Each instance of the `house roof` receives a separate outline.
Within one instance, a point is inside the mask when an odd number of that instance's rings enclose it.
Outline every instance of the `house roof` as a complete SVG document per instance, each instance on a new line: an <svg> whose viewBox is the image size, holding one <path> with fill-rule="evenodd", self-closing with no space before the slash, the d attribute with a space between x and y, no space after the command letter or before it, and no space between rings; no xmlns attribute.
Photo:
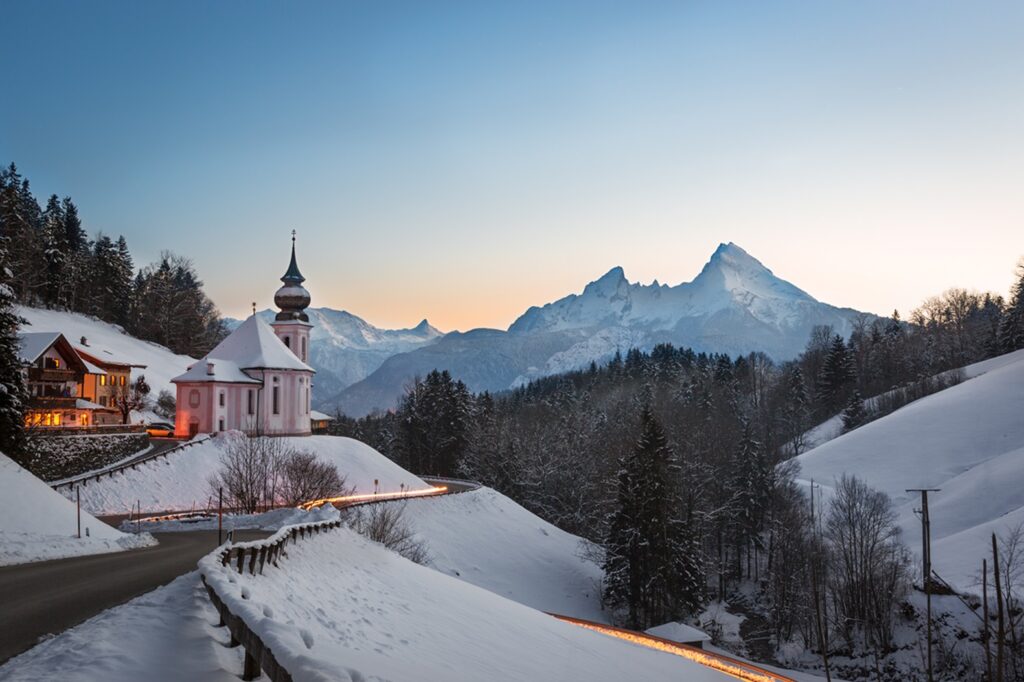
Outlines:
<svg viewBox="0 0 1024 682"><path fill-rule="evenodd" d="M669 622L651 628L645 631L648 634L675 642L684 643L688 643L710 641L711 637L702 631L698 629L680 622Z"/></svg>
<svg viewBox="0 0 1024 682"><path fill-rule="evenodd" d="M334 421L335 417L329 415L315 410L310 410L310 416L311 420L316 421Z"/></svg>
<svg viewBox="0 0 1024 682"><path fill-rule="evenodd" d="M19 359L25 363L34 363L48 349L49 349L61 334L58 332L29 332L19 334Z"/></svg>
<svg viewBox="0 0 1024 682"><path fill-rule="evenodd" d="M208 354L206 359L212 358L234 362L240 369L281 369L314 372L313 368L300 360L275 334L269 324L257 316L251 315Z"/></svg>
<svg viewBox="0 0 1024 682"><path fill-rule="evenodd" d="M74 345L75 350L86 361L102 367L127 368L145 368L145 365L119 361L115 360L112 352L108 350L92 346L86 347L79 345ZM106 373L102 371L98 373Z"/></svg>
<svg viewBox="0 0 1024 682"><path fill-rule="evenodd" d="M76 401L76 409L96 411L96 410L103 411L117 411L113 408L107 407L85 399L79 398Z"/></svg>
<svg viewBox="0 0 1024 682"><path fill-rule="evenodd" d="M261 384L259 380L249 376L235 363L229 360L207 358L190 365L186 372L172 379L172 383L238 383Z"/></svg>
<svg viewBox="0 0 1024 682"><path fill-rule="evenodd" d="M27 332L19 334L19 358L23 364L33 364L50 348L55 346L59 354L68 362L69 366L74 366L75 370L92 373L95 367L86 362L76 351L69 341L59 332ZM105 373L101 371L97 373Z"/></svg>

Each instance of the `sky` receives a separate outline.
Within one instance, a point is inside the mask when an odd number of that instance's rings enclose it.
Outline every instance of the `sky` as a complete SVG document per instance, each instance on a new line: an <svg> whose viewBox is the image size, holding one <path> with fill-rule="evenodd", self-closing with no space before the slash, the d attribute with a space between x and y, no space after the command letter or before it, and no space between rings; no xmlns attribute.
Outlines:
<svg viewBox="0 0 1024 682"><path fill-rule="evenodd" d="M674 283L692 280L720 242L736 242L775 272L821 300L870 312L909 311L927 297L953 286L1006 293L1024 246L1024 4L1017 2L490 2L65 2L5 0L0 25L0 163L16 162L42 203L50 193L73 196L89 231L125 236L140 266L167 249L192 257L212 299L225 315L244 316L252 302L267 308L287 264L290 231L297 230L299 262L315 305L348 310L381 327L407 327L425 318L443 330L507 326L526 309L578 291L615 265L632 281Z"/></svg>

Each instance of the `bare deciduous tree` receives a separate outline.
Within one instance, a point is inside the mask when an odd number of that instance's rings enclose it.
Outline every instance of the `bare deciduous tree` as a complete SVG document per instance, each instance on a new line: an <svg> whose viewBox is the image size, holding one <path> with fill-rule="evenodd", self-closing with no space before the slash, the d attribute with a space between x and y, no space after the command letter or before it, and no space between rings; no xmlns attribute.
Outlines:
<svg viewBox="0 0 1024 682"><path fill-rule="evenodd" d="M349 512L350 516L349 525L355 530L369 539L382 544L389 549L418 564L425 564L428 559L427 547L413 532L404 516L406 503L387 502L353 508Z"/></svg>
<svg viewBox="0 0 1024 682"><path fill-rule="evenodd" d="M221 470L209 480L214 495L218 488L223 487L226 505L246 513L253 513L269 499L273 499L280 464L289 451L281 438L249 437L239 433L225 435L227 443L221 456Z"/></svg>
<svg viewBox="0 0 1024 682"><path fill-rule="evenodd" d="M892 639L892 620L896 605L909 589L909 555L899 536L899 529L888 496L871 488L855 477L844 475L837 484L826 518L825 533L829 563L828 587L834 613L836 630L842 634L850 646L887 647Z"/></svg>
<svg viewBox="0 0 1024 682"><path fill-rule="evenodd" d="M346 486L346 477L340 474L333 464L319 460L313 453L302 451L293 451L285 454L276 470L278 477L274 498L284 505L297 505L303 502L331 497L351 494L355 488L351 486Z"/></svg>

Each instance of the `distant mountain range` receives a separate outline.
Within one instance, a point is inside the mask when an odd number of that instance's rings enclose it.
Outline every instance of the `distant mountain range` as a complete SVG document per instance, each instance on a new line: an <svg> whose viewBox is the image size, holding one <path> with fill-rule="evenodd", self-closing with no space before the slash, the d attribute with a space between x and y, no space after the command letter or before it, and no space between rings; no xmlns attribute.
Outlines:
<svg viewBox="0 0 1024 682"><path fill-rule="evenodd" d="M393 330L381 329L350 313L329 308L309 308L307 313L313 326L310 337L310 363L317 371L314 387L316 403L333 410L323 399L333 397L346 388L368 377L389 358L397 354L409 352L435 341L444 335L424 320L414 328ZM259 316L268 321L274 320L275 311L269 309L258 312ZM242 321L227 317L228 328L234 330Z"/></svg>
<svg viewBox="0 0 1024 682"><path fill-rule="evenodd" d="M621 267L615 267L577 293L525 312L505 331L490 328L444 334L424 321L414 329L382 330L347 312L323 308L309 309L312 324L311 363L317 371L314 400L319 409L356 416L394 407L408 381L436 369L447 369L474 391L501 391L526 383L532 379L584 367L635 347L645 350L664 342L701 351L737 355L761 350L780 362L795 357L803 350L814 325L830 325L839 333L848 337L855 319L864 313L820 302L793 284L779 278L737 244L721 244L695 279L676 286L630 283ZM273 311L258 313L270 320Z"/></svg>

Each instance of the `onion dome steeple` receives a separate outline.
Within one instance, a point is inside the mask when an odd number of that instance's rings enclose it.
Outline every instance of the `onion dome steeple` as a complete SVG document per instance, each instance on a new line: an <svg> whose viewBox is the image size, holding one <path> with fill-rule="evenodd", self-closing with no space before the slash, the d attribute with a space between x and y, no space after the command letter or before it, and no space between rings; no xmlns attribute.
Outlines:
<svg viewBox="0 0 1024 682"><path fill-rule="evenodd" d="M279 321L288 320L299 320L303 322L308 322L308 317L304 310L310 305L311 299L309 292L301 285L305 280L298 268L295 253L295 230L292 230L292 247L290 264L287 271L281 280L284 284L275 294L274 300L276 306L281 310L277 314L275 319Z"/></svg>

